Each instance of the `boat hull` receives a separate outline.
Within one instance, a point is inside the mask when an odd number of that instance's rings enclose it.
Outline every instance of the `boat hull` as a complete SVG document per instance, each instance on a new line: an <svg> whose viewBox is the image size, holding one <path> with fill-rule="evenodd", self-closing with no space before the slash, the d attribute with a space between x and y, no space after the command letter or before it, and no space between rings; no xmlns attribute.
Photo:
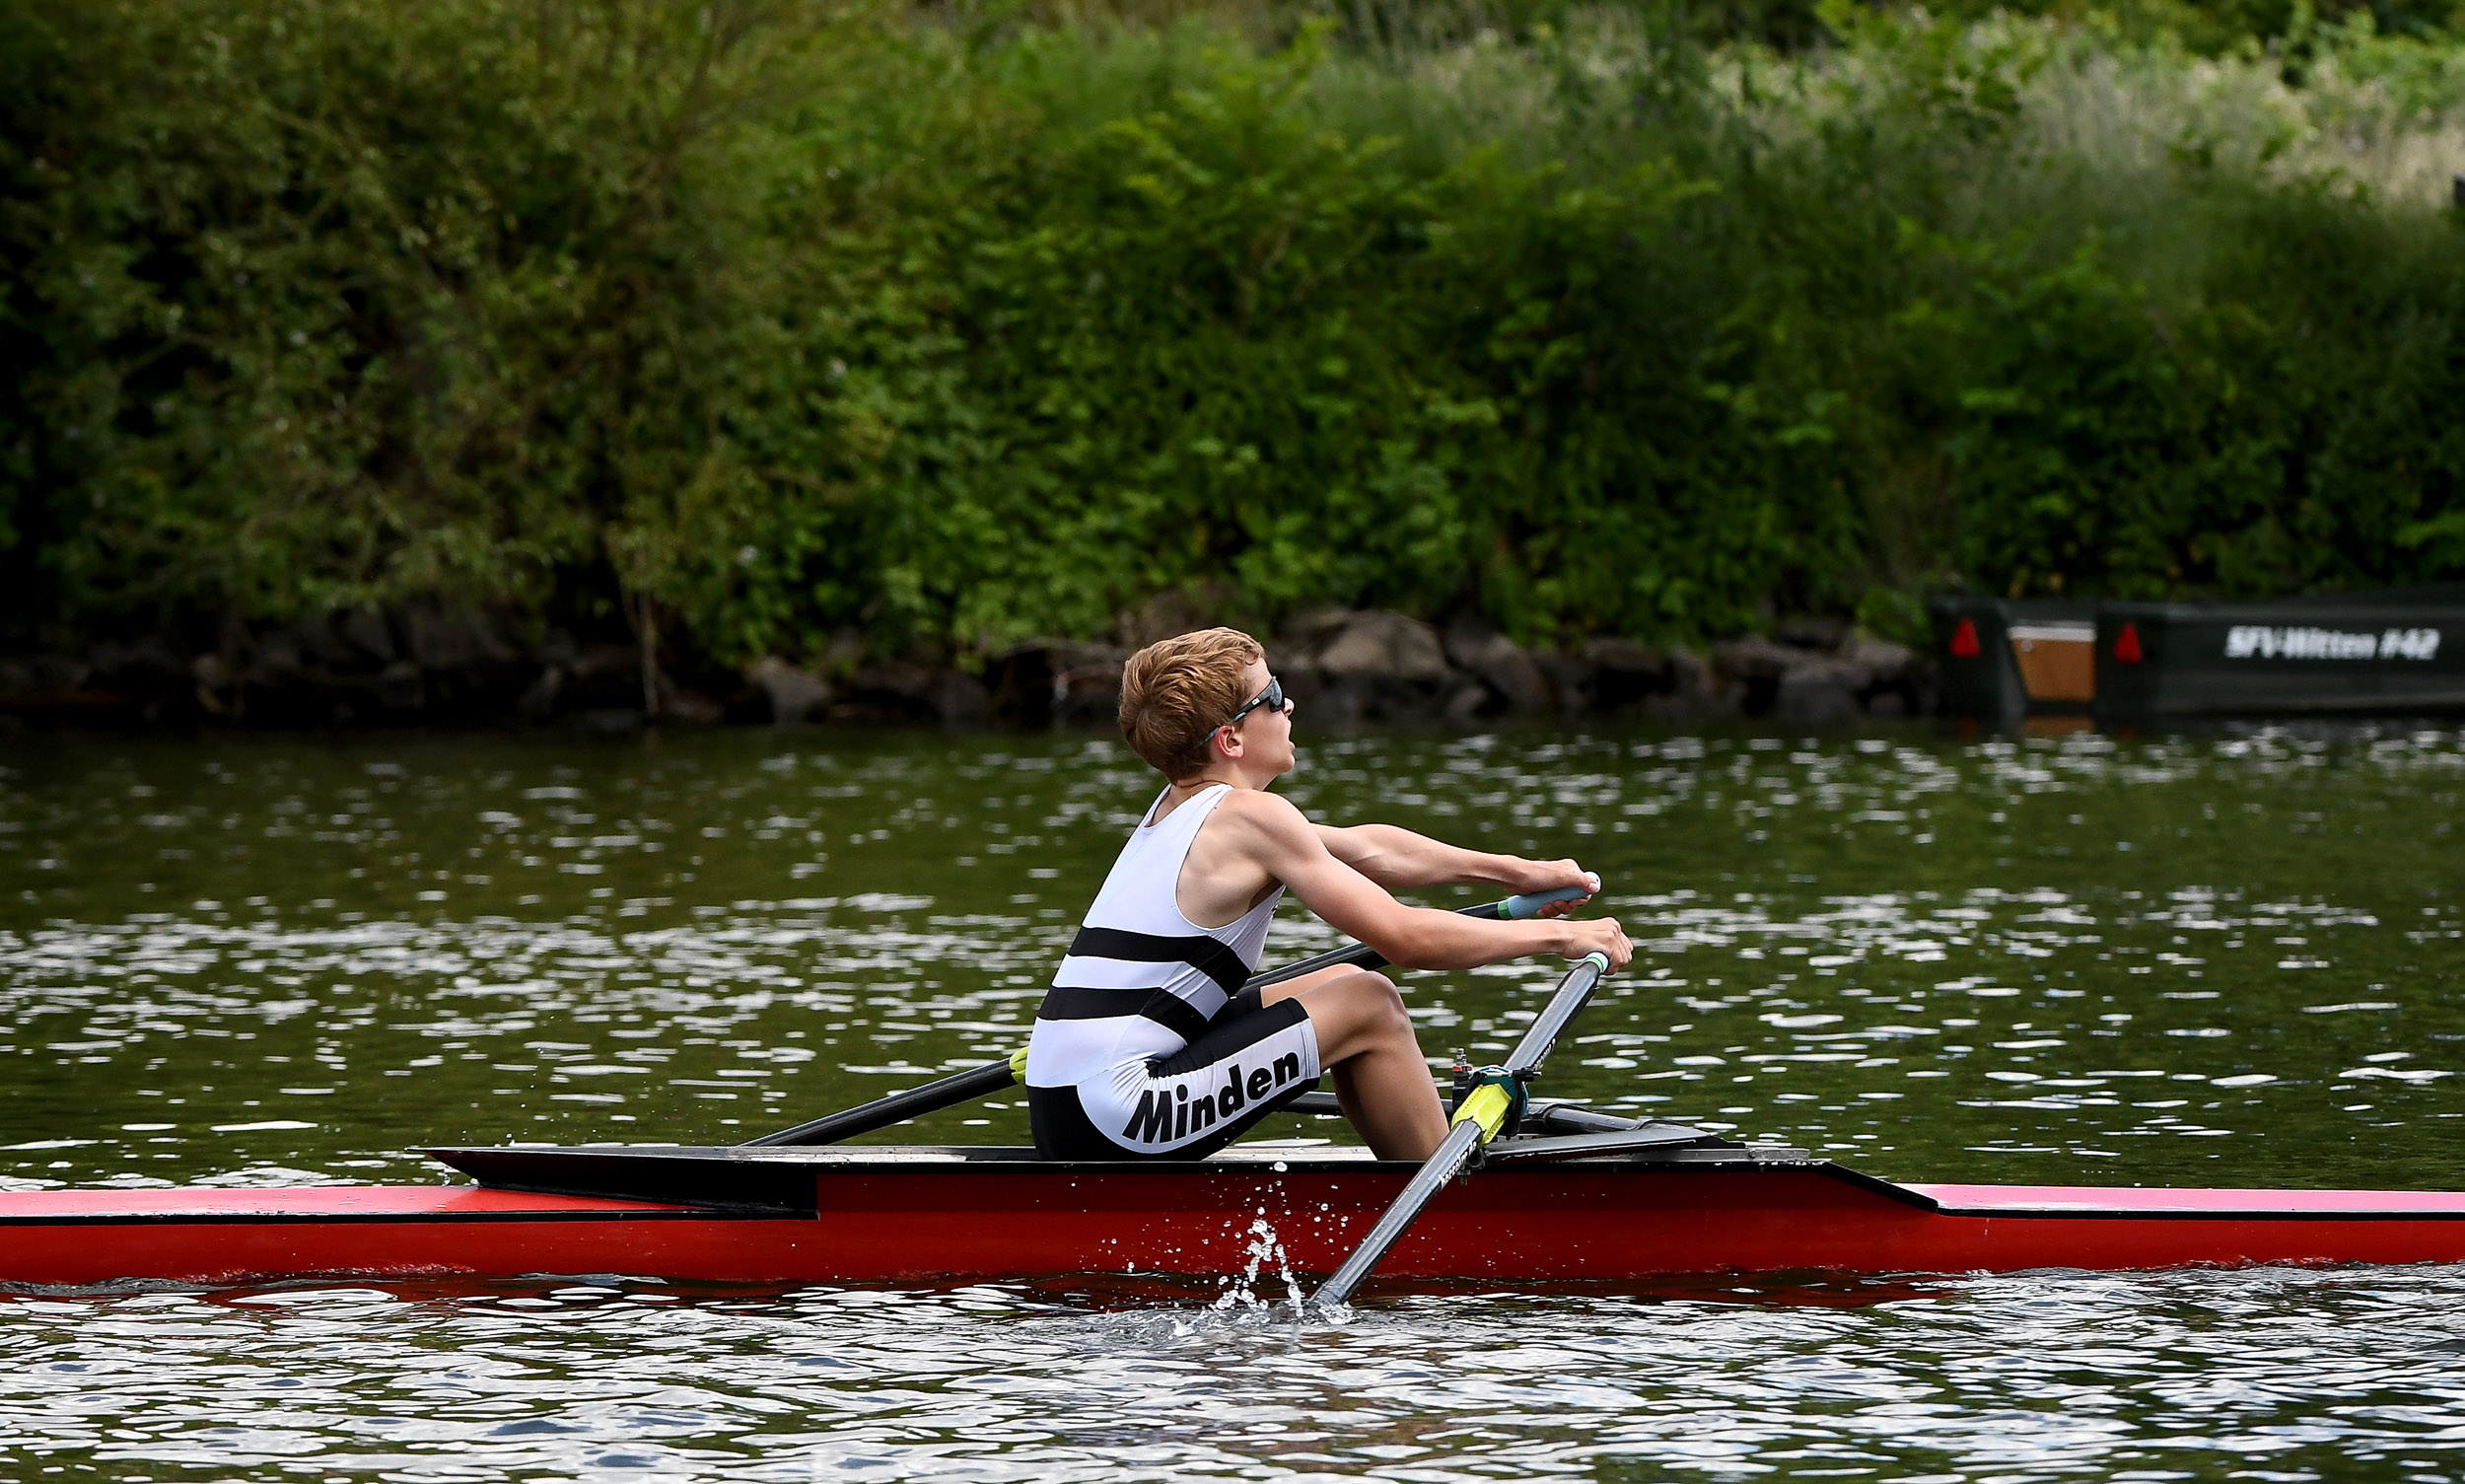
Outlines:
<svg viewBox="0 0 2465 1484"><path fill-rule="evenodd" d="M724 1208L594 1195L465 1187L323 1187L266 1190L62 1191L0 1195L0 1284L77 1287L142 1279L213 1286L316 1276L420 1279L620 1274L744 1284L964 1282L1083 1273L1214 1275L1332 1270L1401 1188L1412 1166L1362 1161L1247 1167L1089 1166L843 1159L799 1169L784 1190L810 1184L810 1207L752 1204ZM2062 1267L2111 1270L2252 1263L2401 1263L2465 1260L2465 1196L2396 1192L2177 1191L2098 1188L1893 1185L1821 1162L1787 1165L1588 1162L1486 1170L1442 1194L1380 1269L1387 1280L1629 1282L1718 1272L1954 1273Z"/></svg>

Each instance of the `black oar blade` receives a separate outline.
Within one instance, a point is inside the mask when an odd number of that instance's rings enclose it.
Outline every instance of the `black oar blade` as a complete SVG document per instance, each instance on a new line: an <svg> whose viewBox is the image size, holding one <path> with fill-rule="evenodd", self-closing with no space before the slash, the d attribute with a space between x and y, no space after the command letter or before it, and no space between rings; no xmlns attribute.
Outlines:
<svg viewBox="0 0 2465 1484"><path fill-rule="evenodd" d="M1475 1151L1496 1132L1498 1111L1507 1105L1506 1094L1484 1086L1458 1109L1448 1135L1386 1211L1360 1246L1310 1298L1309 1305L1321 1309L1343 1305L1374 1270L1440 1190L1460 1172ZM1525 1076L1537 1071L1559 1035L1587 1003L1609 963L1599 954L1588 954L1568 972L1505 1065L1508 1072ZM1486 1124L1476 1104L1492 1109Z"/></svg>

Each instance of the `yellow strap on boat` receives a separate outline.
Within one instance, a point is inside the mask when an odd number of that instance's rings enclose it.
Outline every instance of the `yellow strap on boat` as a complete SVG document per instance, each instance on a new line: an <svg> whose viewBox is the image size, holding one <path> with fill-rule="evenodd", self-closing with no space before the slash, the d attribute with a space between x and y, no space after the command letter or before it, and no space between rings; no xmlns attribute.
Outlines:
<svg viewBox="0 0 2465 1484"><path fill-rule="evenodd" d="M1028 1052L1028 1048L1023 1045L1015 1050L1007 1059L1013 1082L1023 1083Z"/></svg>
<svg viewBox="0 0 2465 1484"><path fill-rule="evenodd" d="M1507 1090L1494 1084L1486 1084L1476 1088L1465 1096L1453 1115L1452 1122L1474 1122L1480 1127L1482 1143L1486 1144L1497 1136L1510 1109L1511 1099Z"/></svg>

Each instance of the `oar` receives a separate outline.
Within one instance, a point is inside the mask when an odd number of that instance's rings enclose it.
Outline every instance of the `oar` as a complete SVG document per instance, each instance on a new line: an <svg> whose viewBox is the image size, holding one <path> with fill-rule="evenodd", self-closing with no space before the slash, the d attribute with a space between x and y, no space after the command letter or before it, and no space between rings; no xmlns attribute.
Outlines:
<svg viewBox="0 0 2465 1484"><path fill-rule="evenodd" d="M793 1127L745 1141L745 1147L808 1146L838 1142L1003 1091L1023 1080L1026 1051L1023 1046L1010 1056ZM1385 967L1388 960L1366 945L1356 944L1317 954L1249 979L1247 987L1267 987L1334 966ZM1545 906L1589 895L1598 888L1596 880L1592 887L1517 895L1505 900L1459 909L1461 915L1494 920L1526 920L1538 914Z"/></svg>
<svg viewBox="0 0 2465 1484"><path fill-rule="evenodd" d="M1446 1137L1345 1263L1309 1298L1309 1305L1321 1309L1344 1304L1393 1247L1435 1195L1460 1172L1477 1149L1497 1135L1514 1099L1505 1087L1491 1081L1475 1088L1458 1106ZM1531 1078L1565 1028L1588 1001L1609 963L1598 952L1587 954L1563 977L1553 996L1505 1063L1505 1071L1518 1083Z"/></svg>

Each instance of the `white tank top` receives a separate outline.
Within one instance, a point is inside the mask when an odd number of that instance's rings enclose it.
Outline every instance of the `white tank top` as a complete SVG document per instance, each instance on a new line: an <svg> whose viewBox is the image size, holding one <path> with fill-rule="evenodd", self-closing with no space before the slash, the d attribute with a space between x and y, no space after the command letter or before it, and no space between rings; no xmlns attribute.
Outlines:
<svg viewBox="0 0 2465 1484"><path fill-rule="evenodd" d="M1220 783L1186 801L1159 822L1154 817L1162 793L1125 844L1056 973L1031 1034L1024 1082L1033 1087L1071 1087L1128 1061L1170 1055L1201 1034L1256 968L1283 886L1231 924L1202 929L1185 918L1177 903L1177 882L1194 837L1232 788Z"/></svg>

